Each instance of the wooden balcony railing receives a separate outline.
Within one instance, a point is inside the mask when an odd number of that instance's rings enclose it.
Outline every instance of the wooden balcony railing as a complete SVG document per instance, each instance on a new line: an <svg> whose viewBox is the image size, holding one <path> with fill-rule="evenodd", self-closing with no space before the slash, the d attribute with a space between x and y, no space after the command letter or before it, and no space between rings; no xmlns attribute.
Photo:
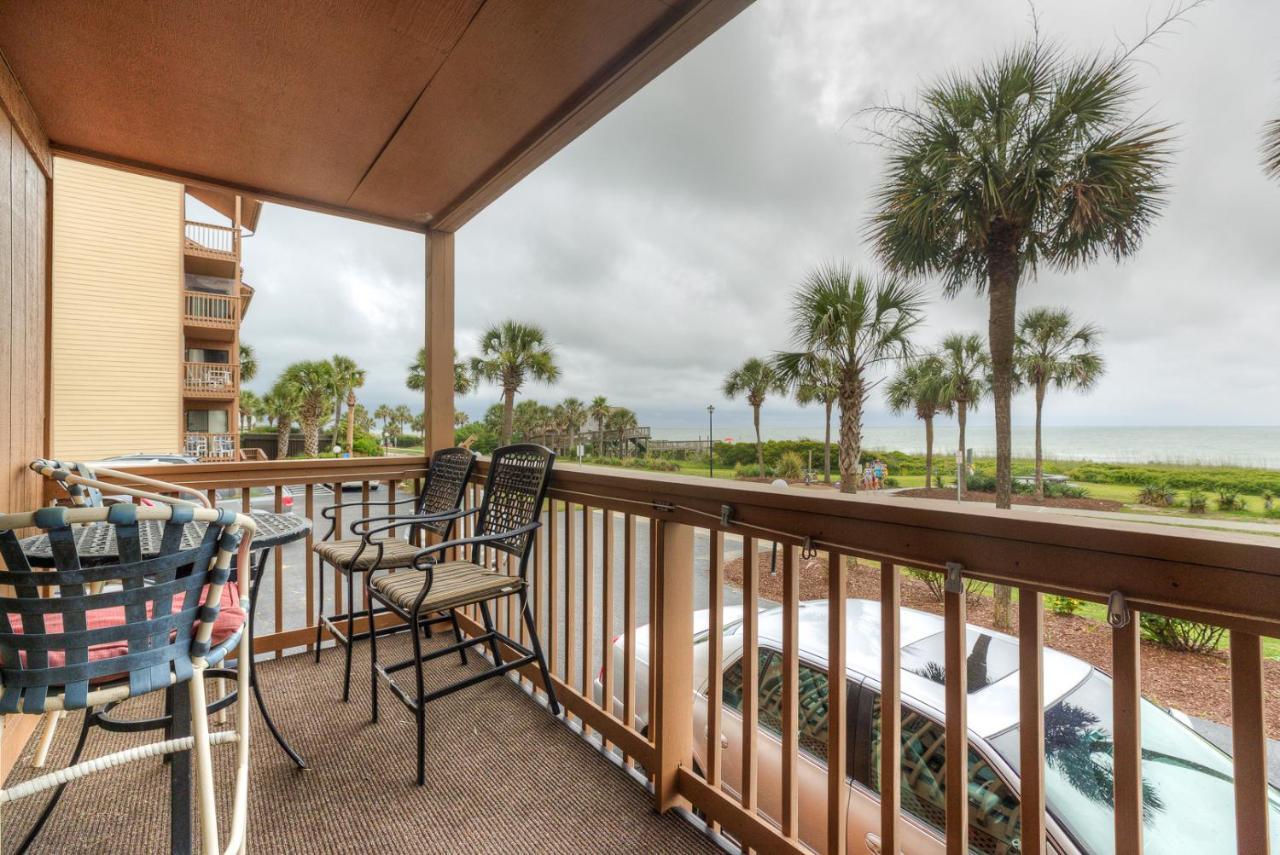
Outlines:
<svg viewBox="0 0 1280 855"><path fill-rule="evenodd" d="M230 433L189 432L185 433L184 452L189 455L197 457L202 461L229 461L236 460L238 456L237 445L237 435Z"/></svg>
<svg viewBox="0 0 1280 855"><path fill-rule="evenodd" d="M233 227L217 225L187 220L184 224L185 248L187 254L223 260L238 260L240 253L240 237L238 231Z"/></svg>
<svg viewBox="0 0 1280 855"><path fill-rule="evenodd" d="M239 391L239 364L196 362L184 362L183 390L185 396L196 398L223 398L233 396Z"/></svg>
<svg viewBox="0 0 1280 855"><path fill-rule="evenodd" d="M845 692L828 693L825 756L804 768L825 777L816 810L811 775L800 799L800 548L819 550L829 556L827 662L806 663L806 673L825 668L830 686L845 684L847 558L880 567L880 709L901 710L899 571L904 566L944 575L945 743L931 769L945 784L946 851L968 852L969 810L965 580L1001 583L1019 588L1019 675L1011 692L1020 729L1020 777L992 771L1017 796L1008 808L1014 852L1044 854L1046 845L1043 592L1112 603L1112 710L1111 756L1115 852L1141 852L1144 813L1139 688L1139 610L1224 626L1230 633L1235 841L1239 852L1267 852L1268 815L1261 636L1280 636L1280 547L1268 538L909 500L862 500L833 494L651 474L565 467L555 473L528 578L534 612L566 718L587 738L651 780L659 810L689 804L742 846L770 852L896 852L930 832L904 818L900 801L902 718L884 715L879 763L880 826L864 838L848 826L850 718ZM420 485L426 459L397 457L159 467L138 472L206 490L237 488L247 510L255 487L274 487L274 507L282 508L282 485L291 485L295 510L318 520L318 503L342 495L339 484L359 484L366 513L383 511L370 501L370 485L387 484L386 501ZM770 696L781 698L773 735L765 733L758 703L764 678L758 669L760 582L756 561L744 561L741 624L741 712L723 709L721 668L709 667L706 695L697 695L693 615L698 598L709 604L707 662L726 662L724 565L732 545L748 555L775 542L779 548L782 625L777 671L768 675ZM315 638L315 566L310 540L291 564L303 577L285 578L283 550L276 550L274 575L267 577L256 645L260 652L302 650ZM498 627L517 638L525 635L511 599L497 610ZM532 668L514 676L536 699L541 682ZM465 632L481 633L481 617L470 610L460 617ZM624 655L613 661L610 640L624 633ZM739 733L740 748L728 754L721 738ZM467 503L480 502L484 463ZM343 587L334 580L332 609L340 612ZM507 555L484 555L491 566L508 567ZM698 708L706 729L693 729Z"/></svg>
<svg viewBox="0 0 1280 855"><path fill-rule="evenodd" d="M238 327L240 316L240 300L233 296L193 291L184 291L185 302L184 313L184 322L189 325L223 329L234 329Z"/></svg>

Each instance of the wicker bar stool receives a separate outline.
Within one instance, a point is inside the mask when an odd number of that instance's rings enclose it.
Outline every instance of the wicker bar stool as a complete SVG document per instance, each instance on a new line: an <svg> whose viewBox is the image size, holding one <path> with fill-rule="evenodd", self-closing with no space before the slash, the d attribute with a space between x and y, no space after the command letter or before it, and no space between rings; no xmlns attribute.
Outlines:
<svg viewBox="0 0 1280 855"><path fill-rule="evenodd" d="M336 510L366 505L363 501L336 504L321 511L330 522L329 530L313 550L319 558L319 616L316 629L315 662L319 663L321 643L325 629L345 652L342 701L349 701L353 643L369 637L369 630L357 633L355 627L356 618L367 618L371 630L377 615L386 611L373 609L371 604L358 611L355 606L355 576L383 569L393 570L410 567L420 547L416 545L420 532L429 532L447 541L457 520L475 512L461 509L462 500L475 463L475 453L463 448L449 448L436 451L431 458L426 479L419 494L393 504L413 504L412 514L367 517L351 523L350 532L356 537L334 540L337 527ZM332 564L345 578L348 610L345 614L324 615L324 563ZM456 617L451 610L443 614L420 618L429 633L431 623L451 622L456 639L462 639ZM409 538L373 537L406 525L409 529ZM383 634L405 631L402 625L376 630Z"/></svg>
<svg viewBox="0 0 1280 855"><path fill-rule="evenodd" d="M247 573L247 549L256 525L249 516L188 505L138 506L121 504L106 508L43 508L34 512L0 516L0 585L14 593L0 597L0 715L85 710L85 720L69 767L0 790L0 806L54 787L55 794L18 850L25 852L52 813L67 783L127 762L177 752L194 752L202 851L213 854L219 847L211 745L238 742L236 782L227 852L244 851L249 771L249 667L238 668L239 700L234 730L210 733L207 716L220 706L207 707L204 681L229 654L245 664L251 655L245 624L247 596L230 608L223 606L234 554L240 550L241 569ZM82 762L81 758L90 727L113 731L167 730L167 739ZM82 523L113 526L121 560L112 564L81 565L74 528ZM174 714L146 720L116 720L109 713L123 701L161 690ZM15 532L34 527L45 531L53 548L55 569L33 569L23 552ZM156 556L143 559L138 524L152 520L164 521L162 543ZM181 549L184 526L193 521L206 525L199 545ZM187 829L187 819L175 820L174 828ZM40 596L45 587L56 589L56 596Z"/></svg>
<svg viewBox="0 0 1280 855"><path fill-rule="evenodd" d="M378 679L386 681L393 694L415 714L417 725L417 783L425 784L425 706L433 700L535 662L542 676L550 710L557 716L560 710L528 600L527 571L556 454L541 445L525 444L498 448L492 456L473 536L440 543L417 552L411 564L414 572L366 575L365 583L371 609L376 602L403 618L412 630L413 658L383 666L377 660L377 635L370 636L371 720L378 721ZM478 605L487 632L424 654L417 622L423 614ZM477 645L488 645L494 667L428 692L424 685L423 663ZM531 643L528 648L495 628L487 601L517 596ZM486 563L493 550L516 557L519 571L512 575ZM407 668L414 668L416 690L406 690L395 683L391 674ZM469 560L443 560L446 554L469 547ZM498 645L500 641L520 655L504 663Z"/></svg>

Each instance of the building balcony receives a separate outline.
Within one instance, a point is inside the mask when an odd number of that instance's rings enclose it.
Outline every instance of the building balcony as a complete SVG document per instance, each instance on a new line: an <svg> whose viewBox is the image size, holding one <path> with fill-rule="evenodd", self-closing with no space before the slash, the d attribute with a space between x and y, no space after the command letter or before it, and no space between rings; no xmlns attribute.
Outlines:
<svg viewBox="0 0 1280 855"><path fill-rule="evenodd" d="M904 851L943 851L946 819L954 816L980 851L1074 851L1052 813L1061 777L1045 771L1046 687L1062 682L1045 663L1041 591L1112 604L1112 729L1094 740L1115 783L1096 810L1121 840L1143 835L1144 812L1169 811L1183 794L1151 764L1144 737L1152 711L1139 704L1138 609L1170 613L1230 630L1235 761L1211 772L1225 849L1235 821L1241 840L1267 826L1261 635L1280 632L1277 546L1268 538L880 497L865 497L568 466L555 473L526 580L563 716L551 717L532 667L457 694L428 709L427 786L413 787L413 723L385 693L380 724L368 724L367 642L356 647L352 703L340 703L342 655L325 640L318 667L309 654L318 609L342 611L342 590L316 603L316 556L300 542L282 551L258 613L256 650L265 659L261 674L274 719L315 770L301 779L258 722L254 737L251 836L268 850L406 849L428 839L455 851L713 851L720 845L783 853L875 851L886 839ZM421 485L426 458L359 458L162 467L137 472L209 491L288 485L298 510L311 516L356 484L373 514ZM73 787L46 831L45 846L109 848L120 840L100 815L117 782L107 775ZM965 624L966 581L998 582L1019 588L1017 637L984 645ZM944 576L945 616L936 617L934 677L913 660L922 614L899 607L899 572L907 567ZM975 766L970 751L990 748L977 734L997 712L1021 742L1021 774L1004 764L980 765L983 780L942 788L948 766ZM727 587L725 565L734 554L764 552L777 544L781 602L760 598L764 570L746 561L739 587ZM818 625L798 583L803 549L816 551L828 568L826 618ZM859 689L905 711L891 730L913 738L867 745L869 705ZM853 810L869 768L903 794L901 812ZM844 599L852 561L879 569L882 595L878 603ZM131 800L164 817L164 775L131 780ZM923 760L919 754L920 682L928 679L937 721ZM21 802L5 813L10 834L28 827L39 805ZM503 601L492 616L499 631L520 638L518 614ZM148 850L165 849L165 822L136 823ZM456 679L459 666L451 656L432 663L427 682ZM469 607L458 614L464 634L482 635L485 616ZM853 688L814 701L835 673ZM63 728L52 757L65 757L78 728ZM1023 810L1048 790L1051 812ZM403 633L378 642L400 651L409 644ZM762 662L769 667L741 667L729 686L730 663ZM1028 842L1048 828L1048 847ZM362 515L349 506L339 528ZM988 682L1004 688L977 699Z"/></svg>
<svg viewBox="0 0 1280 855"><path fill-rule="evenodd" d="M184 327L193 334L228 340L233 337L240 324L242 302L240 298L222 294L184 290Z"/></svg>
<svg viewBox="0 0 1280 855"><path fill-rule="evenodd" d="M236 262L240 257L240 237L237 230L231 227L186 220L184 224L184 253L190 256Z"/></svg>
<svg viewBox="0 0 1280 855"><path fill-rule="evenodd" d="M236 434L230 433L193 432L189 431L185 433L184 446L184 453L198 458L203 462L221 462L237 460L238 455L238 439Z"/></svg>
<svg viewBox="0 0 1280 855"><path fill-rule="evenodd" d="M239 364L195 362L184 362L183 395L188 398L215 399L235 398L239 392Z"/></svg>

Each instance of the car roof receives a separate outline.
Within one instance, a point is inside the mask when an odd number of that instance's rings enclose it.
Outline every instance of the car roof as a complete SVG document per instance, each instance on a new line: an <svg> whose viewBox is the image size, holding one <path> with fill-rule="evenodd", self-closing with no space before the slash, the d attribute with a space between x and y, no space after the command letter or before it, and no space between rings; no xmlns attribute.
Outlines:
<svg viewBox="0 0 1280 855"><path fill-rule="evenodd" d="M983 737L992 736L1018 723L1018 638L970 624L967 635L970 680L967 709L969 729ZM903 607L899 614L899 629L902 651L901 695L941 716L946 706L942 657L944 621L941 616ZM846 606L846 666L848 673L880 681L880 602L850 598ZM1046 647L1043 652L1044 699L1047 708L1082 682L1093 669L1089 663ZM802 658L818 667L827 665L828 605L826 600L803 602L799 608L799 646ZM758 636L761 643L780 650L782 645L782 609L776 608L760 613Z"/></svg>

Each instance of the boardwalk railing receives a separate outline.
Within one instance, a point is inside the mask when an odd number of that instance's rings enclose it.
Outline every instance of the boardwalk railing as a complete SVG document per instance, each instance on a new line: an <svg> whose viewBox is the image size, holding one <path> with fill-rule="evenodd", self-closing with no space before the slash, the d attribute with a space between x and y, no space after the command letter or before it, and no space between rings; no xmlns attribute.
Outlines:
<svg viewBox="0 0 1280 855"><path fill-rule="evenodd" d="M878 833L854 838L847 824L849 716L845 692L830 691L825 710L825 753L800 736L800 676L845 685L846 581L850 559L880 568L880 709L901 710L900 569L910 567L944 576L945 740L934 741L933 772L944 781L946 851L968 852L969 810L965 581L979 580L1018 587L1020 780L1006 782L1017 795L1009 812L1015 852L1046 853L1042 595L1048 592L1112 604L1112 689L1115 851L1140 853L1144 826L1140 700L1139 612L1145 610L1225 627L1230 635L1236 841L1240 853L1267 852L1268 820L1261 636L1280 636L1280 550L1271 539L915 500L862 499L761 485L566 466L556 472L528 580L534 611L566 717L585 736L651 780L657 808L692 807L745 848L773 852L898 852L920 827L901 812L901 734L909 719L883 715L879 758L880 822ZM419 485L425 458L389 458L177 466L144 473L208 490L238 487L248 508L254 488L301 485L303 513L316 517L318 489L354 483L367 503L374 483L390 485L382 501ZM775 544L781 593L781 648L769 656L767 723L760 705L760 573L754 560L743 561L740 618L733 612L734 633L725 637L725 563L735 552L750 556ZM827 556L829 611L825 675L800 657L800 549ZM257 638L259 651L302 649L314 635L314 564L308 543L302 572L305 606L290 625L279 549L272 581L275 630ZM723 703L725 669L733 655L728 639L742 650L732 720ZM817 809L811 777L801 793L801 750L816 759L824 777ZM707 603L706 656L695 657L694 604ZM518 639L524 634L512 599L496 615L500 628ZM536 696L541 684L532 668L513 677ZM467 502L479 503L485 467L482 463ZM464 632L482 632L478 614L463 614ZM483 560L505 568L508 556L495 552ZM341 611L342 585L334 584L334 610ZM616 658L609 652L616 637L623 650Z"/></svg>

